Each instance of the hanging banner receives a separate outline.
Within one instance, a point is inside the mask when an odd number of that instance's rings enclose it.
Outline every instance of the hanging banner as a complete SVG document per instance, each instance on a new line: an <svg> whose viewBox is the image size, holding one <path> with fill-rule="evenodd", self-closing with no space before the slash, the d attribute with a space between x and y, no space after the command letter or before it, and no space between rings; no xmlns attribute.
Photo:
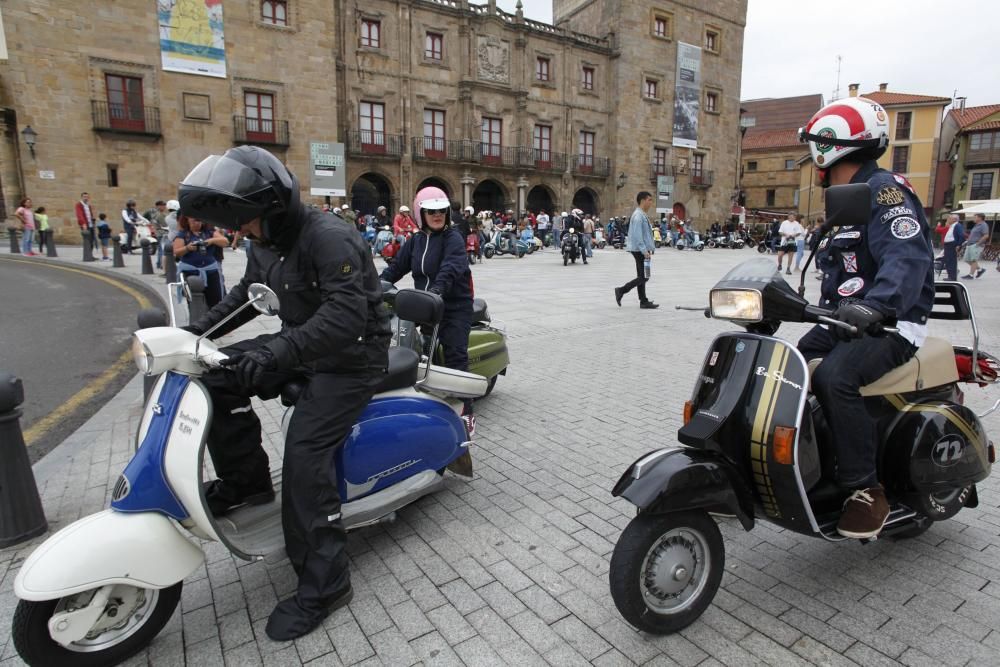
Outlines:
<svg viewBox="0 0 1000 667"><path fill-rule="evenodd" d="M317 196L346 197L346 173L344 167L344 143L310 142L310 195Z"/></svg>
<svg viewBox="0 0 1000 667"><path fill-rule="evenodd" d="M669 176L659 175L657 179L656 213L668 213L672 211L672 193L674 189L674 176Z"/></svg>
<svg viewBox="0 0 1000 667"><path fill-rule="evenodd" d="M697 148L697 141L701 88L700 80L701 48L678 41L678 47L674 107L673 136L672 146Z"/></svg>
<svg viewBox="0 0 1000 667"><path fill-rule="evenodd" d="M223 0L157 0L157 6L162 70L226 78L225 46L223 27Z"/></svg>

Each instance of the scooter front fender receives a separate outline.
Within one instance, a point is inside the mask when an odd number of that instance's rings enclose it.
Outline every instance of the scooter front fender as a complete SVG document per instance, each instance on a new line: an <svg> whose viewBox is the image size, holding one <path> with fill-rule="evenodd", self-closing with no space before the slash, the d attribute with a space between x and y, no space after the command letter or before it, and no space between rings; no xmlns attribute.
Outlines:
<svg viewBox="0 0 1000 667"><path fill-rule="evenodd" d="M612 495L625 498L638 507L641 513L657 514L695 509L735 514L745 529L750 530L755 525L752 495L738 470L722 456L711 451L682 447L671 447L652 452L634 462L613 488Z"/></svg>
<svg viewBox="0 0 1000 667"><path fill-rule="evenodd" d="M162 589L181 581L204 562L204 553L183 535L166 516L156 513L121 513L109 509L78 520L51 536L30 555L21 568L14 582L14 592L18 598L31 601L51 600L112 584L124 584L145 588Z"/></svg>

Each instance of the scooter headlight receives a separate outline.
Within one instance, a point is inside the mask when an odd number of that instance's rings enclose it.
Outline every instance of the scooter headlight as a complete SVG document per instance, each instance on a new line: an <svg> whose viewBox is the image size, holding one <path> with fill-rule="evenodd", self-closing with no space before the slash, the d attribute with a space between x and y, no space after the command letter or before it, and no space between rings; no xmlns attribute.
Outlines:
<svg viewBox="0 0 1000 667"><path fill-rule="evenodd" d="M760 322L763 318L762 294L756 290L728 289L712 290L710 297L711 314L713 318L742 322Z"/></svg>
<svg viewBox="0 0 1000 667"><path fill-rule="evenodd" d="M147 346L135 336L133 335L131 349L133 360L140 372L145 375L150 375L153 363L153 356Z"/></svg>

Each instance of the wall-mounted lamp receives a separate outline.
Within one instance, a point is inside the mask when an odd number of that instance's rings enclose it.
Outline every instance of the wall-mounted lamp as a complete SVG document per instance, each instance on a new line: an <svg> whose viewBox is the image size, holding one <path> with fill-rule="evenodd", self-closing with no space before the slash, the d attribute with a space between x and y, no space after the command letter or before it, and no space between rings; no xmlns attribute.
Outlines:
<svg viewBox="0 0 1000 667"><path fill-rule="evenodd" d="M961 187L964 188L967 186L968 182L968 174L964 174L961 178L960 183Z"/></svg>
<svg viewBox="0 0 1000 667"><path fill-rule="evenodd" d="M32 129L30 125L27 125L21 132L24 141L29 148L32 157L36 156L34 149L38 136L38 133Z"/></svg>
<svg viewBox="0 0 1000 667"><path fill-rule="evenodd" d="M625 186L627 179L625 172L621 172L617 179L617 189L621 189Z"/></svg>

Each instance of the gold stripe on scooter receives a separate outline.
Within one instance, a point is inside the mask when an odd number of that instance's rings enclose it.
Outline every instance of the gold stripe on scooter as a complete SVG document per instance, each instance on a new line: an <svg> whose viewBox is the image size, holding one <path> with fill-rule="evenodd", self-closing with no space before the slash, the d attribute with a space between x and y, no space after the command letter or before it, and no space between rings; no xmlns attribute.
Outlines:
<svg viewBox="0 0 1000 667"><path fill-rule="evenodd" d="M765 513L774 517L780 517L781 513L777 505L772 483L770 478L767 459L767 450L770 428L780 391L780 384L776 379L776 372L782 372L787 361L788 352L784 345L776 344L769 360L762 390L756 411L751 434L751 464L755 484L760 494Z"/></svg>
<svg viewBox="0 0 1000 667"><path fill-rule="evenodd" d="M971 426L957 414L947 407L929 404L908 403L901 395L894 394L884 396L894 408L901 412L913 412L917 411L934 413L942 415L962 432L970 445L981 440ZM979 457L981 464L989 466L986 456L986 451L984 447L972 447Z"/></svg>

